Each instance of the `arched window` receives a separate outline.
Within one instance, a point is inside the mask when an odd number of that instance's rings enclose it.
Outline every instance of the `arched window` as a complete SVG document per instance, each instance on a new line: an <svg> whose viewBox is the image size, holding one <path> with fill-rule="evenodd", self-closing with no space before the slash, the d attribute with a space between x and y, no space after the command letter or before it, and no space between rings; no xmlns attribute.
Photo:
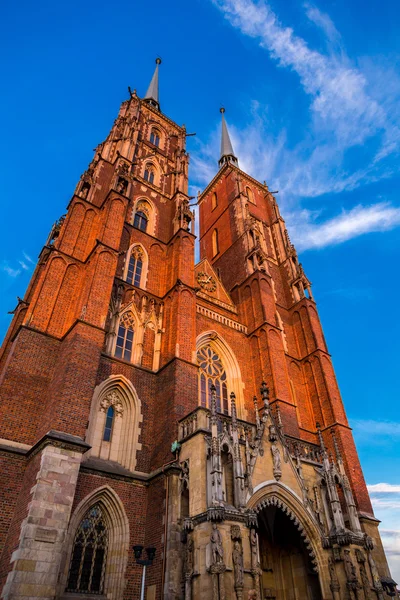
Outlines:
<svg viewBox="0 0 400 600"><path fill-rule="evenodd" d="M156 146L159 147L160 141L160 134L158 130L156 129L152 129L151 131L150 138L150 142Z"/></svg>
<svg viewBox="0 0 400 600"><path fill-rule="evenodd" d="M96 504L87 511L76 532L73 547L66 591L68 592L102 594L104 587L104 581L108 542L108 532L100 504Z"/></svg>
<svg viewBox="0 0 400 600"><path fill-rule="evenodd" d="M208 345L199 349L197 353L197 361L199 365L199 379L200 403L202 407L211 408L211 387L213 383L216 388L217 411L229 414L227 379L226 373L221 360L216 352Z"/></svg>
<svg viewBox="0 0 400 600"><path fill-rule="evenodd" d="M223 481L222 480L223 495L223 499L228 505L235 506L234 497L234 488L233 465L232 457L231 455L226 447L223 447L221 453L221 462Z"/></svg>
<svg viewBox="0 0 400 600"><path fill-rule="evenodd" d="M249 202L255 204L255 201L253 192L250 187L246 187L246 192Z"/></svg>
<svg viewBox="0 0 400 600"><path fill-rule="evenodd" d="M129 259L128 268L126 275L126 281L131 284L135 285L136 287L140 287L142 271L143 267L143 252L140 246L135 246L132 251Z"/></svg>
<svg viewBox="0 0 400 600"><path fill-rule="evenodd" d="M215 228L212 234L212 253L213 257L217 255L219 251L218 238L218 232Z"/></svg>
<svg viewBox="0 0 400 600"><path fill-rule="evenodd" d="M153 184L155 179L155 171L153 165L151 165L150 163L146 165L144 173L144 179L150 183Z"/></svg>
<svg viewBox="0 0 400 600"><path fill-rule="evenodd" d="M115 357L125 359L123 360L131 361L134 335L135 322L133 314L129 311L123 313L120 319L117 336L116 344L114 353Z"/></svg>
<svg viewBox="0 0 400 600"><path fill-rule="evenodd" d="M212 196L211 203L211 207L213 211L217 206L218 204L217 194L214 192Z"/></svg>
<svg viewBox="0 0 400 600"><path fill-rule="evenodd" d="M139 229L143 231L147 231L148 220L147 216L143 211L139 210L135 213L134 220L134 226Z"/></svg>
<svg viewBox="0 0 400 600"><path fill-rule="evenodd" d="M103 440L110 443L115 412L114 408L111 404L107 411L105 425L103 435Z"/></svg>

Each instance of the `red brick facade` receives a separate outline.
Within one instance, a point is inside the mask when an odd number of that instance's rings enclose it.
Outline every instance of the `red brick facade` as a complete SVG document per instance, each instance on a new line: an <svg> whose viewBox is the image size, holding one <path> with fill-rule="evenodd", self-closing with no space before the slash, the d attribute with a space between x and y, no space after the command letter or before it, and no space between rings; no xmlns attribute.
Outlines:
<svg viewBox="0 0 400 600"><path fill-rule="evenodd" d="M123 104L109 136L96 150L95 157L78 184L65 215L43 249L28 291L18 308L2 348L0 359L0 428L2 469L0 539L2 586L13 566L12 554L18 545L21 523L27 516L31 489L40 465L40 452L31 458L30 449L51 430L86 439L95 389L112 376L123 376L134 388L141 403L141 420L134 472L106 469L106 460L82 462L70 513L92 492L106 484L118 495L129 521L130 544L154 545L157 549L155 563L148 571L147 586L155 586L155 598L171 598L161 590L166 578L166 530L169 474L178 467L170 446L178 437L178 422L199 406L198 366L196 359L196 339L207 331L220 338L235 357L241 376L240 419L255 423L253 396L258 396L261 381L268 381L273 414L280 414L285 435L319 445L316 422L320 424L326 447L333 450L330 431L334 429L359 512L372 515L372 508L309 285L288 236L273 194L234 165L225 164L200 197L200 255L206 261L194 266L194 225L188 203L188 156L185 151L186 131L134 94ZM125 308L131 306L143 333L133 361L114 357L118 322ZM140 245L144 254L141 286L126 282L127 261L133 244ZM130 549L125 576L124 598L138 598L141 573ZM147 232L133 225L140 201L147 201ZM199 275L201 267L214 282L215 289L206 290ZM154 172L154 182L145 179L145 171L150 162ZM158 146L149 140L155 127L160 139ZM218 252L213 247L213 230L218 230ZM217 206L212 208L212 195L217 194Z"/></svg>

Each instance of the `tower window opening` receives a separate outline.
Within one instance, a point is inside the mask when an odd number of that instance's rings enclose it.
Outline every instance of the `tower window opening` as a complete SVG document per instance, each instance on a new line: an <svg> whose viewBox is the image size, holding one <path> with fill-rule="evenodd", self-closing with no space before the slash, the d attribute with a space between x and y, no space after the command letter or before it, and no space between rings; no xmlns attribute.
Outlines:
<svg viewBox="0 0 400 600"><path fill-rule="evenodd" d="M218 200L217 195L215 192L212 194L211 205L212 210L214 210L218 205Z"/></svg>
<svg viewBox="0 0 400 600"><path fill-rule="evenodd" d="M82 520L75 535L66 592L102 594L104 589L104 581L106 560L108 543L108 533L100 504L97 504L90 508Z"/></svg>
<svg viewBox="0 0 400 600"><path fill-rule="evenodd" d="M199 374L199 383L200 405L206 408L211 408L211 386L215 384L216 390L216 399L217 411L225 414L229 414L227 379L226 373L221 360L216 352L210 346L206 346L197 351L197 361L200 367Z"/></svg>
<svg viewBox="0 0 400 600"><path fill-rule="evenodd" d="M159 133L156 129L152 129L150 136L150 142L156 146L159 147L160 141L160 137Z"/></svg>
<svg viewBox="0 0 400 600"><path fill-rule="evenodd" d="M107 411L105 425L103 435L103 440L109 442L111 439L112 429L114 418L115 413L114 408L111 404Z"/></svg>
<svg viewBox="0 0 400 600"><path fill-rule="evenodd" d="M142 271L143 269L143 257L141 249L138 247L133 249L130 256L126 278L127 282L137 287L140 287Z"/></svg>
<svg viewBox="0 0 400 600"><path fill-rule="evenodd" d="M134 227L135 227L143 231L147 231L148 220L147 215L142 211L138 211L135 213L134 222Z"/></svg>
<svg viewBox="0 0 400 600"><path fill-rule="evenodd" d="M253 192L250 187L246 187L246 194L248 198L249 202L255 204L255 200Z"/></svg>
<svg viewBox="0 0 400 600"><path fill-rule="evenodd" d="M154 168L153 166L149 164L148 166L147 164L144 173L144 179L150 183L150 184L154 184L155 177L155 173Z"/></svg>
<svg viewBox="0 0 400 600"><path fill-rule="evenodd" d="M219 252L218 235L218 230L216 229L215 228L212 234L212 252L214 258Z"/></svg>
<svg viewBox="0 0 400 600"><path fill-rule="evenodd" d="M221 462L223 478L223 488L224 500L229 506L234 506L234 488L233 465L232 457L231 455L226 447L223 447L221 454Z"/></svg>
<svg viewBox="0 0 400 600"><path fill-rule="evenodd" d="M129 312L125 312L121 317L118 329L115 351L115 357L124 359L131 362L133 345L134 335L134 326L135 326L133 314Z"/></svg>

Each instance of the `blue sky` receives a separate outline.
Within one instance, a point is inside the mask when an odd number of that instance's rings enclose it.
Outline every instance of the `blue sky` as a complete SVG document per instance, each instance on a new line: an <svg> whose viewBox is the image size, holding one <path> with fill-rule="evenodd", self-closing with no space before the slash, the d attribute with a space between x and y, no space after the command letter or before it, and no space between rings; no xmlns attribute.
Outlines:
<svg viewBox="0 0 400 600"><path fill-rule="evenodd" d="M0 176L2 211L0 243L0 335L5 333L17 295L23 296L39 252L54 221L64 212L78 179L92 157L92 150L107 134L130 85L143 95L150 79L157 53L163 58L160 75L162 111L197 135L187 140L191 159L190 180L192 194L203 188L216 172L219 141L219 106L223 104L240 167L279 192L277 198L313 290L375 508L395 578L400 581L400 472L398 467L400 434L398 364L400 327L396 307L399 290L400 235L399 162L400 137L399 4L393 0L364 2L343 0L308 2L273 0L269 3L246 0L155 0L151 3L114 1L26 2L12 3L4 4L0 48L5 59L2 65Z"/></svg>

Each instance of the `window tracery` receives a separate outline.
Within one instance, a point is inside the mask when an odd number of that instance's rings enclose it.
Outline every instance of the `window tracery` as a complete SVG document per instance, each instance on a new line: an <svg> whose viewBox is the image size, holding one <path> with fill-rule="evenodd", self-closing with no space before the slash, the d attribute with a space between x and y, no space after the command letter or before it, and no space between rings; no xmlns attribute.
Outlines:
<svg viewBox="0 0 400 600"><path fill-rule="evenodd" d="M147 163L149 164L146 164L144 174L144 179L149 182L149 183L154 184L155 180L155 170L152 164L151 163Z"/></svg>
<svg viewBox="0 0 400 600"><path fill-rule="evenodd" d="M154 128L154 129L151 130L150 138L150 142L156 146L159 147L160 141L160 134L158 130Z"/></svg>
<svg viewBox="0 0 400 600"><path fill-rule="evenodd" d="M100 504L97 503L89 509L80 523L75 535L66 591L78 593L88 593L103 594L106 561L108 544L108 531Z"/></svg>
<svg viewBox="0 0 400 600"><path fill-rule="evenodd" d="M143 267L143 249L139 246L137 246L132 249L129 259L128 267L126 277L126 281L131 284L135 285L136 287L140 287Z"/></svg>
<svg viewBox="0 0 400 600"><path fill-rule="evenodd" d="M114 353L115 357L125 359L123 360L131 361L133 344L135 329L135 317L131 311L127 311L121 315L118 330L116 344Z"/></svg>
<svg viewBox="0 0 400 600"><path fill-rule="evenodd" d="M222 362L216 351L209 345L199 348L197 355L197 359L199 366L199 382L200 404L206 408L210 408L211 404L211 386L214 384L216 388L217 411L229 414L227 379L226 373Z"/></svg>

